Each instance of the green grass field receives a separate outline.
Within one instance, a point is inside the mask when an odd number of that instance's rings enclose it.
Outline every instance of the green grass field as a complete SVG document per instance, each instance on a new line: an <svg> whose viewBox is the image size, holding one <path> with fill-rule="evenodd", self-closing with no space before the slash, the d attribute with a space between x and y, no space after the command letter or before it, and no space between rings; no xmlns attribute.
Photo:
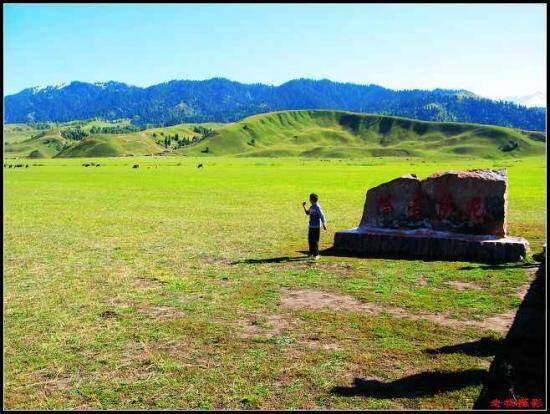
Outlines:
<svg viewBox="0 0 550 414"><path fill-rule="evenodd" d="M352 258L324 256L319 262L270 258L301 257L306 245L306 219L299 205L311 191L318 192L329 221L329 231L322 234L321 247L330 247L334 232L356 226L361 218L365 194L369 188L405 173L429 174L450 169L506 166L509 176L509 234L526 237L536 253L545 241L545 159L541 155L521 158L382 158L342 159L203 157L153 157L26 160L30 168L4 169L4 404L6 408L292 408L391 409L471 408L481 389L477 374L487 371L493 356L472 356L461 353L432 355L425 350L506 335L501 321L510 320L521 300L519 294L531 280L530 270L516 266L489 267L476 263ZM395 386L393 395L345 396L330 391L337 386L351 386L356 377L389 383L435 371L448 371L457 376L449 388L439 393ZM88 161L100 162L100 167L82 167Z"/></svg>

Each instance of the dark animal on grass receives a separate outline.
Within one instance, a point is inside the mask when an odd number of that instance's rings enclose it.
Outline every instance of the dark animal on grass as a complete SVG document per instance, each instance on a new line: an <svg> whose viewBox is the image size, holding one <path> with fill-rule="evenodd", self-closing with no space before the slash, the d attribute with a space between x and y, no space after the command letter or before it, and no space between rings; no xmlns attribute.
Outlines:
<svg viewBox="0 0 550 414"><path fill-rule="evenodd" d="M27 164L26 163L25 168L29 168L29 165Z"/></svg>
<svg viewBox="0 0 550 414"><path fill-rule="evenodd" d="M134 164L132 168L137 169L135 168L139 168L139 164Z"/></svg>
<svg viewBox="0 0 550 414"><path fill-rule="evenodd" d="M203 164L201 164L203 163L199 164L198 163L197 168L203 168Z"/></svg>

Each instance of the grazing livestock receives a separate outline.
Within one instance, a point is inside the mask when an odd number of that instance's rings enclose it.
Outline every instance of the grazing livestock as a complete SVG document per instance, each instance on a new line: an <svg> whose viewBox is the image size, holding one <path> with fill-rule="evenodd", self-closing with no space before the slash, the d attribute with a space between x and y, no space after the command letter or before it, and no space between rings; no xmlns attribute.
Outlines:
<svg viewBox="0 0 550 414"><path fill-rule="evenodd" d="M137 169L135 168L139 168L139 164L134 164L132 168Z"/></svg>
<svg viewBox="0 0 550 414"><path fill-rule="evenodd" d="M203 164L201 164L203 163L199 164L198 163L197 168L203 168Z"/></svg>

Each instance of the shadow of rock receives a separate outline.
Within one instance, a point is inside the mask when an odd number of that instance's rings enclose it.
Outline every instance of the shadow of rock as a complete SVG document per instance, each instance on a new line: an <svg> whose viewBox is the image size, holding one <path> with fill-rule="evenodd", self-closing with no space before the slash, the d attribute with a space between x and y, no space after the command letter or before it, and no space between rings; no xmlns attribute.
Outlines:
<svg viewBox="0 0 550 414"><path fill-rule="evenodd" d="M487 270L497 270L502 269L521 268L528 269L533 268L537 268L538 266L537 264L527 263L509 263L505 264L495 264L476 266L464 266L459 268L458 270L474 270L478 269Z"/></svg>
<svg viewBox="0 0 550 414"><path fill-rule="evenodd" d="M459 353L472 356L483 357L495 355L502 345L502 341L489 337L485 337L476 341L442 347L435 349L427 349L423 352L434 355Z"/></svg>
<svg viewBox="0 0 550 414"><path fill-rule="evenodd" d="M475 404L475 409L494 408L500 402L508 400L518 401L523 399L538 400L545 406L545 373L546 363L545 352L546 348L545 337L546 332L545 303L545 283L546 275L544 262L537 269L536 276L517 311L514 321L507 335L504 339L490 367L487 381Z"/></svg>
<svg viewBox="0 0 550 414"><path fill-rule="evenodd" d="M383 399L400 398L411 398L427 396L431 396L439 393L451 391L482 383L487 371L480 369L473 369L456 372L425 372L409 376L387 383L376 380L368 380L357 378L354 381L354 385L349 387L336 387L331 390L331 393L344 396L360 396Z"/></svg>

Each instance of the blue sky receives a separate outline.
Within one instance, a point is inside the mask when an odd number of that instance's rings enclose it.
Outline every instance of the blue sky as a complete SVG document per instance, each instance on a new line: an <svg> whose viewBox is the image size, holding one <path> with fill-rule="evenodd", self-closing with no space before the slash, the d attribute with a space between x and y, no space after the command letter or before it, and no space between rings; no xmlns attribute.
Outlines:
<svg viewBox="0 0 550 414"><path fill-rule="evenodd" d="M546 90L546 5L384 5L380 4L314 5L274 4L184 5L168 4L128 5L35 5L12 4L4 6L4 94L11 94L27 87L80 80L91 82L113 80L144 86L175 79L205 79L217 76L248 83L262 82L276 85L294 78L303 77L368 84L373 83L396 89L427 88L462 88L489 97L517 96Z"/></svg>

